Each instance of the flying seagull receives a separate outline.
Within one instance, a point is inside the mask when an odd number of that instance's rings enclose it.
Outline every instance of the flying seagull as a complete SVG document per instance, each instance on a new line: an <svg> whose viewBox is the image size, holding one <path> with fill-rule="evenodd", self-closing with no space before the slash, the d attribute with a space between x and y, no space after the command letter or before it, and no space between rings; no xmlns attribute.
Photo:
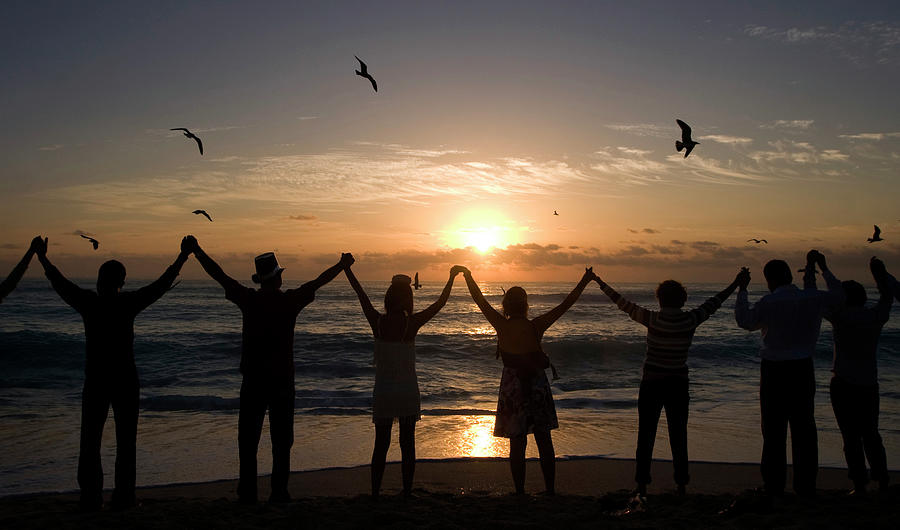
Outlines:
<svg viewBox="0 0 900 530"><path fill-rule="evenodd" d="M413 285L414 289L417 290L420 288L421 288L421 284L419 283L419 279L418 272L416 272L415 275Z"/></svg>
<svg viewBox="0 0 900 530"><path fill-rule="evenodd" d="M500 289L501 287L501 291L504 296L506 293L505 289L501 286Z"/></svg>
<svg viewBox="0 0 900 530"><path fill-rule="evenodd" d="M173 128L169 130L175 131L177 130L184 131L184 136L188 138L193 139L197 142L199 149L201 155L203 155L203 145L201 139L192 133L186 128Z"/></svg>
<svg viewBox="0 0 900 530"><path fill-rule="evenodd" d="M81 237L90 241L92 245L94 250L97 250L99 246L99 242L95 239L91 237L81 234L80 235Z"/></svg>
<svg viewBox="0 0 900 530"><path fill-rule="evenodd" d="M356 56L354 56L360 64L360 70L355 70L355 73L360 76L369 80L370 81L375 92L377 92L377 84L375 79L368 73L366 64Z"/></svg>
<svg viewBox="0 0 900 530"><path fill-rule="evenodd" d="M198 209L199 210L195 210L191 213L204 216L211 222L213 221L212 220L209 214L204 210Z"/></svg>
<svg viewBox="0 0 900 530"><path fill-rule="evenodd" d="M694 146L700 144L691 139L691 127L681 120L676 118L676 122L682 130L682 140L675 143L677 152L681 152L683 148L685 152L684 157L685 159L690 154L694 147Z"/></svg>
<svg viewBox="0 0 900 530"><path fill-rule="evenodd" d="M868 242L871 243L879 241L883 241L884 240L880 237L881 229L876 225L874 225L874 233L872 237L867 239Z"/></svg>
<svg viewBox="0 0 900 530"><path fill-rule="evenodd" d="M765 239L760 239L752 238L747 240L747 242L748 242L752 241L758 244L760 243L764 243L766 244L769 242Z"/></svg>
<svg viewBox="0 0 900 530"><path fill-rule="evenodd" d="M555 209L553 215L556 216L558 216L559 215Z"/></svg>

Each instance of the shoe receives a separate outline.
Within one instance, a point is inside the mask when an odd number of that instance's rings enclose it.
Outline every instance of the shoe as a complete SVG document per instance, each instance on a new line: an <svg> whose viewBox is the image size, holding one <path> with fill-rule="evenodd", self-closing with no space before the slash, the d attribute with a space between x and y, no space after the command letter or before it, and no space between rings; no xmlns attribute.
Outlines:
<svg viewBox="0 0 900 530"><path fill-rule="evenodd" d="M268 500L269 503L289 503L292 499L289 493L285 489L285 491L276 492L272 492Z"/></svg>

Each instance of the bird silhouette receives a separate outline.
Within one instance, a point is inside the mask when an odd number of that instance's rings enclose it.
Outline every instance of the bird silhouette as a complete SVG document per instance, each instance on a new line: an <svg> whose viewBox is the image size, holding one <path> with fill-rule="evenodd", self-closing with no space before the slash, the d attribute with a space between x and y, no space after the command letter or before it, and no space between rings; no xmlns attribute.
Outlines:
<svg viewBox="0 0 900 530"><path fill-rule="evenodd" d="M421 284L419 283L419 279L418 272L416 272L415 275L414 279L413 284L414 289L417 290L420 288L421 288Z"/></svg>
<svg viewBox="0 0 900 530"><path fill-rule="evenodd" d="M501 286L500 288L503 296L504 294L505 296L506 292L505 289Z"/></svg>
<svg viewBox="0 0 900 530"><path fill-rule="evenodd" d="M177 130L184 131L184 136L188 138L193 139L197 142L199 149L201 155L203 155L203 145L201 139L192 133L186 128L173 128L169 130L175 131Z"/></svg>
<svg viewBox="0 0 900 530"><path fill-rule="evenodd" d="M881 229L876 225L874 225L874 233L872 237L867 239L868 242L871 243L879 241L883 241L884 240L880 237L881 231Z"/></svg>
<svg viewBox="0 0 900 530"><path fill-rule="evenodd" d="M90 241L92 245L94 250L97 250L99 246L99 242L95 239L91 237L81 234L80 235L81 237Z"/></svg>
<svg viewBox="0 0 900 530"><path fill-rule="evenodd" d="M764 243L766 244L769 242L765 239L760 239L752 238L747 240L747 242L748 242L752 241L758 244L760 243Z"/></svg>
<svg viewBox="0 0 900 530"><path fill-rule="evenodd" d="M377 92L377 83L375 79L368 73L367 69L367 65L360 59L356 56L354 56L360 64L360 70L355 70L355 73L360 76L369 80L375 92Z"/></svg>
<svg viewBox="0 0 900 530"><path fill-rule="evenodd" d="M212 220L209 214L204 210L198 209L199 210L195 210L191 213L204 216L211 222L213 221Z"/></svg>
<svg viewBox="0 0 900 530"><path fill-rule="evenodd" d="M700 143L692 140L691 135L691 127L681 120L676 118L676 122L682 130L682 140L675 143L677 152L681 152L683 148L685 152L684 157L686 159L696 145Z"/></svg>
<svg viewBox="0 0 900 530"><path fill-rule="evenodd" d="M559 215L555 209L553 215L557 216Z"/></svg>

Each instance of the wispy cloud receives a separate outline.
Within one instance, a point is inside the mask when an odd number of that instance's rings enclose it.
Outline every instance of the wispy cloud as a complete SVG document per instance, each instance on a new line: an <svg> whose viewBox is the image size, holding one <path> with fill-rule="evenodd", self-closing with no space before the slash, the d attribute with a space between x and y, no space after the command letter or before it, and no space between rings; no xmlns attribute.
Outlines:
<svg viewBox="0 0 900 530"><path fill-rule="evenodd" d="M633 123L631 124L609 124L605 125L606 128L639 136L660 137L664 138L672 136L674 127L657 124L639 123Z"/></svg>
<svg viewBox="0 0 900 530"><path fill-rule="evenodd" d="M761 25L749 25L744 27L744 32L747 36L780 42L792 45L822 45L827 50L859 66L868 66L873 64L886 65L900 65L900 24L890 21L874 21L866 22L850 21L837 26L819 26L803 28L796 27L780 28Z"/></svg>
<svg viewBox="0 0 900 530"><path fill-rule="evenodd" d="M786 120L781 119L759 125L761 129L777 129L800 130L806 130L812 127L814 120L810 119L800 119Z"/></svg>
<svg viewBox="0 0 900 530"><path fill-rule="evenodd" d="M751 138L731 136L725 135L706 135L698 138L703 140L707 140L723 144L738 145L753 143Z"/></svg>
<svg viewBox="0 0 900 530"><path fill-rule="evenodd" d="M54 144L52 145L42 146L37 149L40 151L55 151L63 148L65 146L62 144Z"/></svg>
<svg viewBox="0 0 900 530"><path fill-rule="evenodd" d="M306 121L318 119L318 116L299 116L297 119L301 121Z"/></svg>
<svg viewBox="0 0 900 530"><path fill-rule="evenodd" d="M888 138L900 138L900 132L880 132L876 133L860 133L839 135L840 138L843 138L857 140L882 141Z"/></svg>
<svg viewBox="0 0 900 530"><path fill-rule="evenodd" d="M314 221L318 219L318 217L314 215L301 214L289 216L286 218L290 220L301 221Z"/></svg>
<svg viewBox="0 0 900 530"><path fill-rule="evenodd" d="M66 233L62 235L71 235L82 236L80 235L89 236L93 236L96 234L89 232L78 229L77 229L72 232Z"/></svg>
<svg viewBox="0 0 900 530"><path fill-rule="evenodd" d="M634 229L628 228L627 231L636 234L640 233L649 234L657 234L662 232L660 231L652 228Z"/></svg>

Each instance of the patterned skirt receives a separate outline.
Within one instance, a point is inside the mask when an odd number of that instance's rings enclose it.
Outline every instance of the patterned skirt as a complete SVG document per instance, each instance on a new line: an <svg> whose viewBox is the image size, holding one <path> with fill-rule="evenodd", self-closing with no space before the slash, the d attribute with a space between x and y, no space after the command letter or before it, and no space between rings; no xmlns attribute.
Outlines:
<svg viewBox="0 0 900 530"><path fill-rule="evenodd" d="M543 430L547 431L558 428L558 420L549 382L544 371L539 371L529 378L520 378L517 369L504 366L501 379L494 431L493 436L510 438Z"/></svg>

